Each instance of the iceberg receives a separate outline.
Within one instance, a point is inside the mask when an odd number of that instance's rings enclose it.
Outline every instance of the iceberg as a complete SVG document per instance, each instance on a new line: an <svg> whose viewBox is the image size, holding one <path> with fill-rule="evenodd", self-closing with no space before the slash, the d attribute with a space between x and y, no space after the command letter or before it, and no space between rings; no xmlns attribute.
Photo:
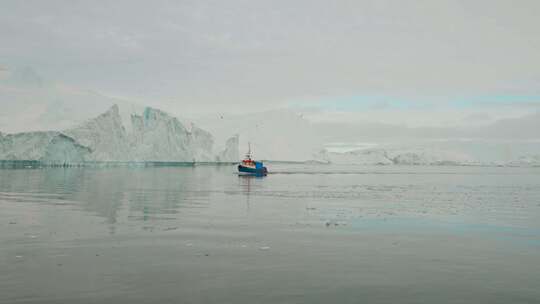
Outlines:
<svg viewBox="0 0 540 304"><path fill-rule="evenodd" d="M515 160L509 162L508 165L513 166L525 166L536 167L540 167L540 154L536 154L538 155L524 155Z"/></svg>
<svg viewBox="0 0 540 304"><path fill-rule="evenodd" d="M84 146L78 143L72 138L56 131L42 132L29 132L13 134L0 134L0 160L19 161L38 161L48 165L62 165L71 164L69 165L81 164L87 161L92 152L90 148Z"/></svg>
<svg viewBox="0 0 540 304"><path fill-rule="evenodd" d="M143 111L142 115L132 113L129 128L125 128L118 105L113 105L106 112L75 127L61 131L17 133L13 134L0 134L0 160L31 160L40 161L46 164L76 164L88 162L234 162L238 161L238 147L239 137L235 136L227 140L224 151L214 152L214 140L212 134L192 123L188 128L176 118L160 110L148 107Z"/></svg>
<svg viewBox="0 0 540 304"><path fill-rule="evenodd" d="M422 149L378 148L372 148L368 149L363 149L340 153L336 152L326 152L322 154L326 160L331 163L338 164L369 165L468 165L479 164L473 157L461 152L445 150L429 149Z"/></svg>
<svg viewBox="0 0 540 304"><path fill-rule="evenodd" d="M388 156L388 152L383 149L366 149L364 150L356 150L342 153L334 152L327 153L326 157L331 163L340 164L367 165L386 165L393 164L393 160Z"/></svg>
<svg viewBox="0 0 540 304"><path fill-rule="evenodd" d="M195 150L200 150L195 148L194 141L186 127L177 119L159 110L151 108L146 108L142 115L131 115L132 130L128 141L133 155L131 159L139 161L177 161L182 162L201 161L195 157L197 154Z"/></svg>
<svg viewBox="0 0 540 304"><path fill-rule="evenodd" d="M214 161L213 148L214 140L212 135L208 132L198 127L193 123L191 123L191 129L188 135L189 140L190 138L190 143L193 148L193 152L194 154L193 158L197 161L202 161L209 162Z"/></svg>
<svg viewBox="0 0 540 304"><path fill-rule="evenodd" d="M220 162L238 162L239 160L239 135L235 135L227 140L223 151L221 151L217 157L217 161Z"/></svg>
<svg viewBox="0 0 540 304"><path fill-rule="evenodd" d="M476 160L467 154L457 151L430 149L409 149L405 150L401 150L389 151L389 155L395 165L470 165L477 164Z"/></svg>
<svg viewBox="0 0 540 304"><path fill-rule="evenodd" d="M82 145L88 147L93 151L91 155L91 160L96 161L124 161L132 159L131 154L128 144L128 137L119 114L119 109L117 105L114 105L106 112L93 119L91 119L84 123L74 128L62 131L63 133L72 138Z"/></svg>

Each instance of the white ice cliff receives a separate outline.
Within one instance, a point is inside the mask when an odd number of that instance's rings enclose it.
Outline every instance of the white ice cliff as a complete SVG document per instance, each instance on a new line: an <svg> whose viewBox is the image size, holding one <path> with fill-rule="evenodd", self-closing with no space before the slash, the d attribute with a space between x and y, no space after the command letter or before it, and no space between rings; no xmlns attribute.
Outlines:
<svg viewBox="0 0 540 304"><path fill-rule="evenodd" d="M65 135L59 132L52 131L48 132L31 132L12 134L0 134L0 160L29 160L40 161L46 164L62 165L65 164L79 164L84 162L92 152L89 148L81 145L72 138Z"/></svg>
<svg viewBox="0 0 540 304"><path fill-rule="evenodd" d="M93 151L89 160L100 161L119 161L132 159L132 154L129 145L128 136L120 118L118 106L115 105L106 112L72 129L64 130L63 133L73 138L82 145L88 147Z"/></svg>
<svg viewBox="0 0 540 304"><path fill-rule="evenodd" d="M218 162L234 162L238 160L239 154L239 135L235 135L227 140L225 144L225 148L218 154L217 159Z"/></svg>
<svg viewBox="0 0 540 304"><path fill-rule="evenodd" d="M238 137L234 137L228 140L224 151L214 151L214 139L210 133L192 124L188 130L178 119L158 109L146 108L141 115L132 114L129 129L124 126L118 106L114 105L108 111L73 128L58 132L40 132L0 135L0 160L40 160L49 163L63 163L70 164L88 161L127 162L136 161L191 162L235 162L239 160L238 149Z"/></svg>
<svg viewBox="0 0 540 304"><path fill-rule="evenodd" d="M131 121L133 126L129 141L134 160L169 161L191 161L195 160L195 151L199 148L192 144L192 140L190 134L184 125L176 119L161 111L150 108L146 108L142 115L131 115Z"/></svg>

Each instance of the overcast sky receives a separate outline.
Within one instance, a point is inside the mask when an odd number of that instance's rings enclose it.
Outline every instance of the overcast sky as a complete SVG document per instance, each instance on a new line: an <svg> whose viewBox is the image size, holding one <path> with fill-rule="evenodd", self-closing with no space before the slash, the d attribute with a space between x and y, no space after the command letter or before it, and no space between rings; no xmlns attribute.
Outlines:
<svg viewBox="0 0 540 304"><path fill-rule="evenodd" d="M177 112L187 108L191 111L251 111L280 107L311 110L313 119L360 119L354 113L364 113L366 120L377 112L382 120L398 120L407 114L411 123L423 116L428 122L430 113L446 114L478 107L460 119L466 120L471 114L482 117L512 113L516 115L537 111L540 100L540 0L504 1L318 1L314 0L260 1L251 0L219 1L0 1L0 66L11 68L30 66L48 78L74 86L157 106Z"/></svg>

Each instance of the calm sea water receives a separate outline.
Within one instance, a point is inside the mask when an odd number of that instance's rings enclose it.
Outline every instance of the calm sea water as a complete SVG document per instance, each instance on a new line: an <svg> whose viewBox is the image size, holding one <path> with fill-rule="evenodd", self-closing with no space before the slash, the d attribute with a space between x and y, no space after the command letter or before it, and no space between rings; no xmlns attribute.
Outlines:
<svg viewBox="0 0 540 304"><path fill-rule="evenodd" d="M166 167L156 168L68 168L0 170L0 303L506 303L540 303L540 168L426 167L355 167L312 165L270 165L271 174L263 178L238 177L231 166Z"/></svg>

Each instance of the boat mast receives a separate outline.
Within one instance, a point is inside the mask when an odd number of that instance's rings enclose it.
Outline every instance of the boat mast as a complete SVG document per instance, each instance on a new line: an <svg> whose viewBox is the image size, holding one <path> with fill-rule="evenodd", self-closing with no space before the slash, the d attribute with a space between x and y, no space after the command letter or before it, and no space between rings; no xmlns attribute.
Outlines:
<svg viewBox="0 0 540 304"><path fill-rule="evenodd" d="M251 160L251 144L252 143L248 142L248 153L246 154L246 158L250 160Z"/></svg>

